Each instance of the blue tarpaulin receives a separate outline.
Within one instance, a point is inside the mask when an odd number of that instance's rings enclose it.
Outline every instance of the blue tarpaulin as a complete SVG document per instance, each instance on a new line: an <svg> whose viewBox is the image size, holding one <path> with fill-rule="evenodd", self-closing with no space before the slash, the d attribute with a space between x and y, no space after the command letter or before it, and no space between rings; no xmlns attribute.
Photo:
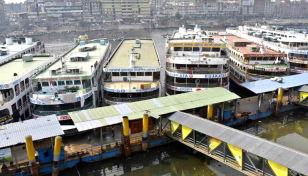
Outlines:
<svg viewBox="0 0 308 176"><path fill-rule="evenodd" d="M273 81L269 79L258 81L246 83L242 83L241 85L246 88L255 93L256 94L264 93L268 92L275 91L279 88L287 89L290 88L297 87L308 84L308 73L305 73L301 74L283 77L283 81L280 83L276 81Z"/></svg>

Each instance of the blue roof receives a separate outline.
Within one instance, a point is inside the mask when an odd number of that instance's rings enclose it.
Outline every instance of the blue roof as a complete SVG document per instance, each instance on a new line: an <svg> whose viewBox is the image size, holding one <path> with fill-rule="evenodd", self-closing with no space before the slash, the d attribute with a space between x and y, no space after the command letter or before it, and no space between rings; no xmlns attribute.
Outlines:
<svg viewBox="0 0 308 176"><path fill-rule="evenodd" d="M308 84L308 73L305 73L301 74L283 77L283 79L282 83L277 82L269 79L258 81L246 83L245 83L240 84L244 87L257 94L274 91L281 87L281 88L286 89L301 86L307 84Z"/></svg>

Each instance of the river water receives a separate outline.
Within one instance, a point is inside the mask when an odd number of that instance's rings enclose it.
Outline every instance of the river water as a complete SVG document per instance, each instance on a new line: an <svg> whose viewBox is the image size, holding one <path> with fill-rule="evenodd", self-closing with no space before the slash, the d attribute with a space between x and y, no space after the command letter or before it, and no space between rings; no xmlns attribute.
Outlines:
<svg viewBox="0 0 308 176"><path fill-rule="evenodd" d="M204 162L204 155L199 153L194 154L180 143L174 143L172 144L151 149L148 153L134 153L131 158L120 157L106 160L92 164L86 165L79 165L75 168L61 172L61 175L73 175L108 176L120 175L135 176L178 176L197 176L220 175L237 176L242 174L226 166L213 160L210 166L206 166ZM245 130L250 133L269 140L295 149L308 154L308 116L307 109L302 109L294 112L285 113L278 117L271 117L257 121L253 121L237 127L238 129ZM158 52L162 67L161 82L164 82L165 76L164 72L165 58L165 38L162 37L163 34L171 34L176 29L137 30L119 31L113 31L109 34L105 32L86 32L91 39L100 38L116 39L121 37L132 38L148 37L154 39ZM53 53L63 53L73 46L74 38L83 33L71 33L67 34L51 34L44 36L36 37L45 40L47 51ZM114 49L118 42L111 42ZM226 30L221 28L207 30Z"/></svg>

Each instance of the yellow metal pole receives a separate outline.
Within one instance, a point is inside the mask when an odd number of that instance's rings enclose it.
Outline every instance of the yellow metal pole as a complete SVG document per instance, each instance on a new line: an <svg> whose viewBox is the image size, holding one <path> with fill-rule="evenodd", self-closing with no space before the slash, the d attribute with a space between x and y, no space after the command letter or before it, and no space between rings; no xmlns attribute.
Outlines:
<svg viewBox="0 0 308 176"><path fill-rule="evenodd" d="M33 144L32 137L33 136L29 135L25 137L26 145L27 152L29 161L31 168L30 166L31 174L33 176L38 176L38 170L36 165L35 152L34 146Z"/></svg>
<svg viewBox="0 0 308 176"><path fill-rule="evenodd" d="M283 88L280 87L278 90L277 103L275 115L278 116L280 112L280 108L282 104L283 94L283 90L284 92Z"/></svg>
<svg viewBox="0 0 308 176"><path fill-rule="evenodd" d="M207 113L207 117L208 119L212 119L213 117L213 105L208 105Z"/></svg>
<svg viewBox="0 0 308 176"><path fill-rule="evenodd" d="M148 114L144 114L143 117L143 126L142 141L142 149L143 151L147 151L148 147L148 118L149 120Z"/></svg>
<svg viewBox="0 0 308 176"><path fill-rule="evenodd" d="M52 176L58 176L59 174L59 167L60 157L62 142L62 137L58 136L55 139L54 154L53 158L54 160L52 174Z"/></svg>
<svg viewBox="0 0 308 176"><path fill-rule="evenodd" d="M130 135L129 130L129 120L127 116L124 116L122 117L123 121L123 126L124 142L124 152L126 157L128 157L132 154L131 153L130 138L129 133Z"/></svg>

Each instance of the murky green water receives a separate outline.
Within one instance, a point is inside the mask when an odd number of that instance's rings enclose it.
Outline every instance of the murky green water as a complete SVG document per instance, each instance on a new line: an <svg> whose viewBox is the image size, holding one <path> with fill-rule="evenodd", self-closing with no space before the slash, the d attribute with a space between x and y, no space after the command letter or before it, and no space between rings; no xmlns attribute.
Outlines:
<svg viewBox="0 0 308 176"><path fill-rule="evenodd" d="M116 176L120 175L129 176L214 176L219 175L236 176L243 175L238 172L224 165L217 162L218 161L211 160L211 165L207 166L205 162L205 155L198 153L194 153L187 147L178 142L174 142L174 143L167 145L154 148L150 149L147 153L141 152L133 153L130 158L123 157L113 158L105 160L91 164L79 164L78 166L60 173L60 176L72 175L91 176Z"/></svg>
<svg viewBox="0 0 308 176"><path fill-rule="evenodd" d="M296 110L292 112L287 112L280 115L280 117L273 117L267 118L262 120L249 123L246 126L252 134L255 134L255 125L258 124L258 132L257 136L261 137L274 142L294 149L308 154L308 111L307 107L302 109Z"/></svg>

